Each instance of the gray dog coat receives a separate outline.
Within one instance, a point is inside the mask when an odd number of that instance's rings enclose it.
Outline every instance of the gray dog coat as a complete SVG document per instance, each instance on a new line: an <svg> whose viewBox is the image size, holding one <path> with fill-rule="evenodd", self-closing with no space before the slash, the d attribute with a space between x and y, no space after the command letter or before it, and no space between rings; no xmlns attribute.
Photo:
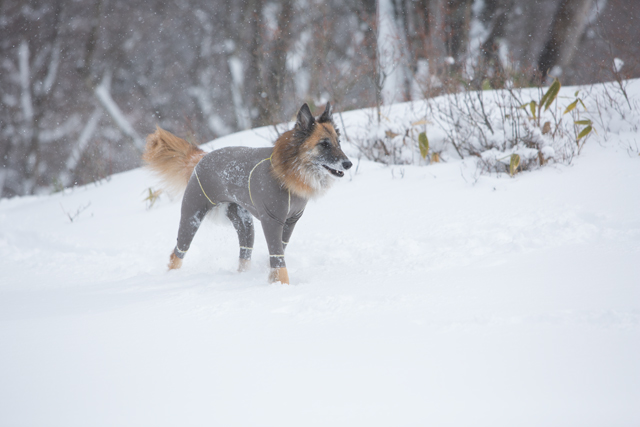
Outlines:
<svg viewBox="0 0 640 427"><path fill-rule="evenodd" d="M224 203L228 203L227 216L237 230L240 243L240 258L250 260L254 242L253 216L260 220L269 249L271 268L285 267L284 250L296 223L303 213L308 200L298 196L285 188L273 177L271 161L273 148L259 148L229 147L213 151L208 154L197 164L186 188L182 204L180 225L175 253L179 258L183 258L201 222L212 207Z"/></svg>

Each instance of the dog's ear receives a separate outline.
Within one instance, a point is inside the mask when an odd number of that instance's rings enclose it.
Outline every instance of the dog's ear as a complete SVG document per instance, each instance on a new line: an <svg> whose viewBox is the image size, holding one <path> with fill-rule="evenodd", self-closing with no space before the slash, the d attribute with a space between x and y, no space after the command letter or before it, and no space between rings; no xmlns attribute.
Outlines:
<svg viewBox="0 0 640 427"><path fill-rule="evenodd" d="M314 124L315 120L308 106L305 102L298 112L296 126L297 127L304 131L309 130L312 126Z"/></svg>
<svg viewBox="0 0 640 427"><path fill-rule="evenodd" d="M331 122L332 108L330 102L327 102L325 109L325 110L322 114L318 120L320 122Z"/></svg>

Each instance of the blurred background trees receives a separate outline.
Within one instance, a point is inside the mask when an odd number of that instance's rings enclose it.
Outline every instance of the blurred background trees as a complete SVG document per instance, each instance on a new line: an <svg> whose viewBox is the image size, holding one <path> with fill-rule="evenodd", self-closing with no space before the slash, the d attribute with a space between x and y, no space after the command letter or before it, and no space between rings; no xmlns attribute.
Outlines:
<svg viewBox="0 0 640 427"><path fill-rule="evenodd" d="M157 125L200 142L243 129L290 120L303 101L315 106L331 100L339 111L435 96L469 87L481 89L542 84L551 76L559 77L565 86L639 76L640 40L636 33L640 15L640 2L624 0L228 0L129 1L125 0L50 0L30 1L2 0L0 8L0 197L55 191L64 187L91 182L139 165L145 137Z"/></svg>

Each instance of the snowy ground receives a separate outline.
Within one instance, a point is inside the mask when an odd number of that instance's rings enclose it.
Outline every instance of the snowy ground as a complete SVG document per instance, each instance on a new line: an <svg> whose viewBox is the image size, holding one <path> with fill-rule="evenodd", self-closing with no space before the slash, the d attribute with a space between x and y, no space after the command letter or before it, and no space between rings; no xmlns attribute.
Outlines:
<svg viewBox="0 0 640 427"><path fill-rule="evenodd" d="M181 270L168 273L165 267L176 236L180 201L164 197L150 210L145 209L144 191L156 181L142 169L120 174L102 183L44 197L27 197L0 201L0 426L426 426L638 426L640 419L640 159L619 139L591 140L572 166L551 166L515 177L475 176L472 164L456 161L426 166L386 167L363 160L324 197L309 204L286 252L292 285L267 284L268 253L261 234L257 232L252 271L237 274L237 240L232 227L206 223L199 232ZM268 145L267 140L250 131L216 142L216 147L227 144Z"/></svg>

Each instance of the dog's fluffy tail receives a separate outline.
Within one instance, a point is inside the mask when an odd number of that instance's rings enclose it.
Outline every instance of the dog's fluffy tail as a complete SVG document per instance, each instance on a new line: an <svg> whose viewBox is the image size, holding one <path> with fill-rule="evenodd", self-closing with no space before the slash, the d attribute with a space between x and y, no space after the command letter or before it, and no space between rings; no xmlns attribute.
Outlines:
<svg viewBox="0 0 640 427"><path fill-rule="evenodd" d="M164 130L156 126L156 131L147 137L145 151L143 155L143 159L148 167L159 176L170 191L179 192L184 190L195 167L206 153L195 145Z"/></svg>

